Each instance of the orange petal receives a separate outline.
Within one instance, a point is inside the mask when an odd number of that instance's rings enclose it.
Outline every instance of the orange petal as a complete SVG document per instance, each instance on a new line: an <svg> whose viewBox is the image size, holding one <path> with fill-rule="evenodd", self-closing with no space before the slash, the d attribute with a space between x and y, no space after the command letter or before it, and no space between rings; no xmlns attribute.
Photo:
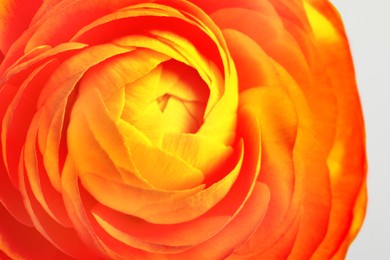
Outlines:
<svg viewBox="0 0 390 260"><path fill-rule="evenodd" d="M261 1L243 0L239 1L235 0L227 0L223 1L217 0L192 0L192 2L198 6L208 14L211 14L217 10L226 8L237 7L245 9L252 10L260 11L266 14L275 14L275 12L272 6L269 2L270 1Z"/></svg>
<svg viewBox="0 0 390 260"><path fill-rule="evenodd" d="M200 169L206 178L217 170L220 165L226 164L226 160L232 155L233 149L230 147L218 143L211 139L197 135L187 134L169 134L164 136L162 147L166 151L175 155L181 158L197 169Z"/></svg>
<svg viewBox="0 0 390 260"><path fill-rule="evenodd" d="M23 158L24 170L26 177L25 181L29 183L30 188L35 200L38 202L47 215L48 215L59 224L68 228L71 226L69 218L65 211L61 194L52 186L49 175L45 169L42 156L37 146L37 131L41 114L42 113L37 113L30 125L29 131L26 133L27 139L23 149L21 158Z"/></svg>
<svg viewBox="0 0 390 260"><path fill-rule="evenodd" d="M337 103L328 76L325 72L327 65L322 56L323 54L318 50L309 24L302 10L302 5L298 2L289 2L271 1L275 8L274 12L257 11L240 8L228 8L222 9L212 14L213 19L226 31L235 30L247 36L257 43L269 57L261 59L261 64L270 59L274 60L285 68L298 84L307 100L309 106L312 111L315 136L323 147L325 154L329 151L333 142L336 129ZM254 84L261 80L268 80L267 85L277 85L277 73L272 74L272 65L267 67L270 72L266 75L260 75L258 71L248 75L255 68L249 61L260 59L261 52L257 50L257 54L248 59L243 48L234 48L237 41L242 41L243 36L235 38L227 37L228 44L233 47L232 54L238 63L239 76L244 76L241 88L246 88L248 84ZM247 67L253 67L243 72L239 67L243 65ZM254 51L260 47L253 47L253 41L250 50ZM259 80L256 74L266 77ZM261 30L256 29L260 26Z"/></svg>
<svg viewBox="0 0 390 260"><path fill-rule="evenodd" d="M0 257L3 259L25 259L30 258L43 259L48 257L58 259L69 259L69 256L68 256L57 249L38 232L30 227L24 225L17 221L14 217L9 214L8 210L4 208L0 202L0 222L2 223L0 226Z"/></svg>
<svg viewBox="0 0 390 260"><path fill-rule="evenodd" d="M44 160L45 166L48 170L49 176L54 186L59 190L60 186L58 180L61 165L65 159L60 157L60 149L66 149L63 142L61 145L64 125L67 118L66 112L67 106L72 105L72 99L74 94L73 89L85 72L90 67L98 63L107 58L123 52L129 51L110 45L108 46L101 46L94 48L89 48L74 55L61 64L49 78L41 92L37 102L37 106L42 116L39 126L38 137L39 148L44 156ZM78 60L83 60L86 62L80 63Z"/></svg>
<svg viewBox="0 0 390 260"><path fill-rule="evenodd" d="M339 110L337 121L337 130L334 144L328 158L330 173L332 196L333 197L330 222L327 235L314 256L318 258L328 258L336 254L340 257L344 257L348 247L344 244L352 240L361 225L365 210L366 192L364 179L366 174L365 135L361 107L358 97L354 72L350 53L344 30L338 14L328 1L305 1L305 8L308 13L308 18L315 34L317 46L322 51L325 64L329 64L326 68L326 72L329 76L330 82L333 86ZM341 61L334 64L334 60Z"/></svg>
<svg viewBox="0 0 390 260"><path fill-rule="evenodd" d="M209 209L224 197L231 187L239 172L240 166L237 162L237 166L223 179L207 189L200 191L203 186L199 186L190 190L174 191L162 191L145 189L138 187L134 187L108 179L104 176L90 172L80 175L83 184L91 193L95 198L103 204L122 212L138 216L151 222L164 223L171 223L180 222L195 218ZM207 197L207 202L203 199ZM248 178L244 175L242 178ZM108 190L107 187L113 187Z"/></svg>
<svg viewBox="0 0 390 260"><path fill-rule="evenodd" d="M107 252L104 248L104 246L101 241L97 238L96 234L91 225L89 220L88 211L96 202L88 196L84 189L79 187L79 180L77 176L77 171L71 157L67 156L61 180L62 182L62 193L66 209L76 232L82 241L97 255L104 256Z"/></svg>
<svg viewBox="0 0 390 260"><path fill-rule="evenodd" d="M308 20L303 3L298 1L283 2L277 1L271 1L280 17L286 31L295 39L307 61L311 74L304 75L303 79L299 79L289 67L285 67L297 82L303 90L309 106L312 111L312 115L314 135L322 147L326 155L330 150L334 141L336 129L337 113L338 113L337 102L334 92L334 87L331 83L331 78L326 72L329 65L326 60L327 56L317 44L315 39L316 35L323 35L320 37L329 37L322 31L334 28L321 24L321 29L317 28L313 30ZM284 65L283 61L278 59L277 62Z"/></svg>
<svg viewBox="0 0 390 260"><path fill-rule="evenodd" d="M43 2L41 0L35 1L24 0L20 1L12 0L5 0L0 2L0 50L4 53L6 53L8 49L19 36L28 28L33 17L35 13Z"/></svg>
<svg viewBox="0 0 390 260"><path fill-rule="evenodd" d="M300 206L317 210L313 211L308 211L300 216L302 221L299 228L291 257L300 258L299 254L309 254L301 257L305 258L311 255L323 238L326 230L329 211L329 186L328 173L322 148L317 146L312 137L314 132L311 128L307 105L301 92L297 85L280 65L275 64L281 79L281 83L285 90L275 87L252 88L250 94L241 97L249 97L241 104L255 106L253 110L264 123L264 131L268 131L272 124L285 133L274 130L268 134L264 133L264 158L262 162L262 173L259 178L272 178L268 180L271 194L282 196L273 201L271 195L270 211L259 230L246 246L252 245L251 249L243 250L249 253L260 252L264 250L274 250L271 246L273 242L282 241L284 234L296 218ZM290 170L280 172L293 174L290 178L283 176L280 181L274 183L269 181L277 176L268 163L273 161L265 158L272 154L276 159L276 166L280 167L283 161L289 162ZM275 219L280 218L281 210L286 211L290 199L291 201L287 214L284 218L282 227L272 230L268 230L268 226L275 224ZM294 182L284 186L289 189L294 188L294 194L291 190L282 191L280 184L290 179ZM283 137L283 141L273 141L268 144L267 139L275 135L276 140ZM290 150L291 154L287 156L287 161L277 159ZM266 150L278 148L278 144L286 146L282 150L276 151ZM308 225L317 227L315 232L304 226ZM307 250L298 250L300 246L306 246ZM316 149L313 155L306 152ZM308 163L301 163L309 157L313 159L307 159ZM310 172L316 172L318 176L313 176ZM286 194L293 194L290 198L286 198ZM272 236L264 235L271 231ZM277 214L270 218L272 212ZM263 244L262 250L257 246ZM288 254L291 248L286 247ZM294 123L296 116L300 118ZM285 206L280 208L282 201ZM307 197L302 194L312 194ZM266 173L273 172L272 176ZM248 94L249 90L242 93ZM265 96L262 98L261 92ZM273 113L273 117L268 117Z"/></svg>
<svg viewBox="0 0 390 260"><path fill-rule="evenodd" d="M35 229L45 237L51 244L72 257L79 258L91 257L93 255L84 243L76 242L74 241L80 241L80 239L73 228L67 228L58 223L49 216L36 199L31 189L30 183L27 180L27 176L25 176L25 169L21 169L19 179L20 177L20 191L22 195L25 206L33 222Z"/></svg>
<svg viewBox="0 0 390 260"><path fill-rule="evenodd" d="M9 103L2 122L2 137L4 160L11 179L16 186L18 174L16 174L22 147L24 144L26 134L30 123L36 111L35 109L37 100L41 89L41 85L45 84L48 77L58 65L56 62L45 62L45 63L32 71L19 88L12 100L8 100L2 95L3 99L4 104ZM1 95L5 93L6 89L1 92ZM11 88L11 86L7 86L4 88ZM21 117L25 120L20 120ZM7 148L12 147L12 150Z"/></svg>
<svg viewBox="0 0 390 260"><path fill-rule="evenodd" d="M8 213L7 214L11 215L16 221L27 226L32 226L31 220L25 208L19 191L15 188L6 174L6 170L4 165L2 161L0 163L0 173L1 171L0 178L0 206L5 208Z"/></svg>
<svg viewBox="0 0 390 260"><path fill-rule="evenodd" d="M264 216L267 210L270 197L269 191L266 185L257 182L252 193L248 200L241 210L229 225L210 239L202 244L191 249L183 253L183 255L173 256L172 259L180 259L184 257L190 259L221 259L225 258L231 254L237 246L245 242L261 223Z"/></svg>
<svg viewBox="0 0 390 260"><path fill-rule="evenodd" d="M225 8L227 9L222 9L212 14L213 21L223 29L234 29L246 35L256 41L269 56L279 62L299 83L306 82L310 75L310 73L307 62L299 46L295 40L284 28L280 16L276 15L266 15L263 13L241 8ZM260 26L262 30L258 30Z"/></svg>
<svg viewBox="0 0 390 260"><path fill-rule="evenodd" d="M284 89L278 87L259 87L249 89L241 93L240 98L240 109L247 109L253 118L258 120L262 138L262 149L261 168L259 179L263 182L268 185L271 195L269 208L262 225L246 245L247 249L239 249L249 254L262 251L269 247L284 235L284 234L296 217L298 210L298 203L301 198L302 188L302 184L296 179L292 157L293 149L297 131L297 117L294 105ZM292 203L293 195L296 201Z"/></svg>
<svg viewBox="0 0 390 260"><path fill-rule="evenodd" d="M97 207L93 214L102 227L106 228L108 233L119 240L117 241L107 238L110 242L119 245L122 240L130 246L157 253L167 252L176 253L187 250L189 246L195 246L203 242L208 244L208 240L233 220L237 215L250 196L254 185L254 179L257 175L252 164L246 164L245 171L241 175L227 195L224 199L204 214L188 222L178 223L173 223L169 225L165 225L153 224L137 219L130 218L116 213L105 207ZM254 153L249 153L247 161L255 158L258 154ZM126 255L129 253L129 248L120 249L121 254ZM176 203L170 200L169 204ZM135 235L139 240L135 240ZM196 199L197 195L192 197ZM212 194L207 198L211 198ZM178 211L173 212L178 214Z"/></svg>
<svg viewBox="0 0 390 260"><path fill-rule="evenodd" d="M229 50L236 65L239 83L239 90L242 91L248 88L260 86L269 86L278 84L279 80L278 75L268 55L264 51L253 39L239 31L232 29L224 29L223 33L229 47ZM241 47L245 45L245 48Z"/></svg>
<svg viewBox="0 0 390 260"><path fill-rule="evenodd" d="M3 150L8 150L4 155L6 165L9 169L8 173L17 171L18 158L18 154L23 143L24 139L20 137L27 129L36 108L37 100L42 88L57 65L57 61L49 61L54 55L60 60L67 57L85 46L78 44L64 45L49 49L45 48L43 53L39 52L32 54L27 54L27 56L32 55L31 60L24 61L23 58L16 64L7 71L3 79L6 81L0 91L0 114L4 116L3 125L2 142L4 143ZM17 174L11 174L11 179L16 187ZM14 149L6 149L8 143ZM14 120L22 116L25 120ZM12 157L17 159L8 160L7 157Z"/></svg>
<svg viewBox="0 0 390 260"><path fill-rule="evenodd" d="M93 172L103 174L108 178L114 180L122 181L126 183L132 183L140 187L150 186L139 174L134 165L130 157L128 148L125 145L124 137L120 135L119 131L108 112L97 89L90 89L79 97L74 105L67 132L68 154L75 158L75 163L82 179L88 177L88 172ZM104 124L97 124L93 119L100 121L104 120ZM89 119L89 123L85 114L90 114ZM122 174L122 170L128 174ZM133 138L137 136L133 134Z"/></svg>
<svg viewBox="0 0 390 260"><path fill-rule="evenodd" d="M213 210L200 217L188 222L167 225L153 224L134 217L116 212L106 207L97 205L91 212L97 221L105 230L109 234L120 241L125 240L127 235L131 240L143 242L144 246L151 245L147 251L151 251L154 245L160 246L160 251L162 251L162 246L164 246L169 250L170 247L178 252L183 251L183 248L196 245L207 240L227 225L231 219L231 215L226 214ZM134 247L138 247L131 242L127 245Z"/></svg>
<svg viewBox="0 0 390 260"><path fill-rule="evenodd" d="M160 189L185 189L194 187L200 184L203 180L203 174L189 165L179 158L175 158L159 149L149 145L144 145L136 140L129 141L129 147L125 147L123 139L117 127L107 113L102 99L98 92L92 90L84 92L81 96L87 100L79 99L75 105L74 117L72 117L69 129L69 139L70 153L80 154L76 162L79 167L83 167L83 173L88 171L95 172L93 169L87 170L91 167L96 167L90 160L86 162L83 158L88 155L83 156L79 148L79 140L87 139L92 133L92 138L96 140L114 164L127 171L129 175L136 175L140 180L145 181ZM83 133L79 130L86 128L90 129L91 133ZM80 126L84 122L85 127ZM158 174L163 171L165 174ZM128 178L123 175L123 179ZM83 138L79 137L83 134ZM90 150L90 147L85 148Z"/></svg>

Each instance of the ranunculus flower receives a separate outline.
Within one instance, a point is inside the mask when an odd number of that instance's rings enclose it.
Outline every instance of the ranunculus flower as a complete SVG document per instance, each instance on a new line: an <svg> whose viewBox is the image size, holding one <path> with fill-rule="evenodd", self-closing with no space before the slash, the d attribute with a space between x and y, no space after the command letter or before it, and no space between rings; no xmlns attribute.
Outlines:
<svg viewBox="0 0 390 260"><path fill-rule="evenodd" d="M82 259L106 258L121 259L342 259L363 221L366 201L365 180L366 165L363 121L350 54L343 27L337 13L327 0L190 0L2 0L0 4L0 46L1 50L0 87L1 154L0 167L0 257L35 259L71 258Z"/></svg>

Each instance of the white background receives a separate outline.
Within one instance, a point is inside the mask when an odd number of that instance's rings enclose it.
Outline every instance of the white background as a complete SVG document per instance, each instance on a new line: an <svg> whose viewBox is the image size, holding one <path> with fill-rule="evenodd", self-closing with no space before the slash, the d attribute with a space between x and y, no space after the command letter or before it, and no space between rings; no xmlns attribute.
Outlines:
<svg viewBox="0 0 390 260"><path fill-rule="evenodd" d="M342 16L350 42L352 53L354 60L359 89L366 123L368 158L368 180L369 200L366 220L361 231L351 247L347 256L347 260L390 260L390 0L331 0Z"/></svg>

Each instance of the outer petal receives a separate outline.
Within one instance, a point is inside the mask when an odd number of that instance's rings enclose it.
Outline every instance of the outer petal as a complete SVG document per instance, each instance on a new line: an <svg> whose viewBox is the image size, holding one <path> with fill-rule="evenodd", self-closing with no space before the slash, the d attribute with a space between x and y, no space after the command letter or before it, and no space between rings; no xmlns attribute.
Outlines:
<svg viewBox="0 0 390 260"><path fill-rule="evenodd" d="M47 258L52 259L70 259L69 257L58 250L54 247L35 230L29 227L20 224L14 217L10 215L4 207L0 203L0 259L8 259L1 254L3 253L7 256L13 259L43 259Z"/></svg>
<svg viewBox="0 0 390 260"><path fill-rule="evenodd" d="M328 159L328 163L330 171L332 193L333 197L331 215L327 236L315 254L316 259L328 258L333 255L337 259L344 259L348 244L353 240L361 226L365 213L365 205L367 199L365 181L366 168L365 145L365 135L361 107L358 97L352 60L342 23L335 9L326 1L317 1L306 1L305 7L319 47L327 64L326 71L334 88L339 109L335 142Z"/></svg>
<svg viewBox="0 0 390 260"><path fill-rule="evenodd" d="M227 36L227 43L232 49L232 55L237 63L240 91L250 87L254 87L261 82L266 85L279 85L272 70L273 65L268 62L272 58L287 71L299 85L313 114L313 124L315 137L321 144L325 152L329 152L335 134L336 104L334 94L327 75L323 71L324 63L319 56L312 32L305 15L302 11L303 7L300 1L287 2L283 1L270 1L270 6L261 10L241 8L224 8L217 11L211 16L218 25L226 30L235 30L243 36L236 35L233 39ZM236 48L245 43L246 48ZM250 51L250 55L244 53ZM253 46L257 44L257 49Z"/></svg>
<svg viewBox="0 0 390 260"><path fill-rule="evenodd" d="M237 245L243 244L257 228L260 224L268 207L268 204L270 195L267 186L262 183L257 182L253 192L243 208L229 225L219 233L206 242L184 253L181 257L181 254L177 259L187 258L192 260L199 259L221 259L225 258L231 254Z"/></svg>
<svg viewBox="0 0 390 260"><path fill-rule="evenodd" d="M18 177L17 172L22 145L25 140L22 136L26 135L29 123L32 119L27 119L28 115L27 111L34 113L36 106L34 99L40 91L34 86L39 86L45 83L42 80L47 74L39 76L44 70L38 68L54 55L59 58L68 51L60 47L51 49L48 53L34 57L31 53L29 54L31 59L27 62L20 61L16 66L9 70L9 74L5 75L1 80L7 80L12 74L13 78L2 87L0 91L0 114L3 119L4 127L2 128L3 136L7 131L12 133L2 140L2 148L9 147L13 149L4 149L13 154L1 154L2 159L9 157L13 158L12 162L5 159L0 162L0 201L12 216L20 222L31 227L31 221L23 205L21 196L18 190ZM21 116L25 120L13 120ZM20 85L19 89L14 86ZM6 174L11 172L14 174Z"/></svg>
<svg viewBox="0 0 390 260"><path fill-rule="evenodd" d="M30 23L35 13L42 4L42 0L2 0L0 3L0 51L5 53L13 42L26 30ZM0 62L2 60L0 57Z"/></svg>
<svg viewBox="0 0 390 260"><path fill-rule="evenodd" d="M237 250L237 255L256 256L262 259L273 258L284 258L288 256L292 259L305 259L310 257L321 242L326 232L330 207L329 180L325 155L313 136L313 129L311 125L311 119L307 105L301 91L285 70L275 63L276 67L281 79L280 83L283 87L263 87L253 88L243 92L240 98L242 106L252 106L255 113L260 120L264 137L263 147L262 170L260 177L270 188L271 196L270 209L259 229L245 246ZM299 221L298 226L296 221L298 217Z"/></svg>

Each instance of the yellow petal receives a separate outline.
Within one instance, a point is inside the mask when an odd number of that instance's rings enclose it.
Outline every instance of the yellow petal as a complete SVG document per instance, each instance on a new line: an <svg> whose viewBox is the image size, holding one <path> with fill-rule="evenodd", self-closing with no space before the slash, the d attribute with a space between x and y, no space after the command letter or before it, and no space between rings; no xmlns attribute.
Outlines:
<svg viewBox="0 0 390 260"><path fill-rule="evenodd" d="M195 168L200 169L204 173L206 178L210 177L215 171L223 165L227 164L227 159L234 153L232 148L219 143L209 138L190 134L165 134L163 141L162 148L168 152L183 159Z"/></svg>

